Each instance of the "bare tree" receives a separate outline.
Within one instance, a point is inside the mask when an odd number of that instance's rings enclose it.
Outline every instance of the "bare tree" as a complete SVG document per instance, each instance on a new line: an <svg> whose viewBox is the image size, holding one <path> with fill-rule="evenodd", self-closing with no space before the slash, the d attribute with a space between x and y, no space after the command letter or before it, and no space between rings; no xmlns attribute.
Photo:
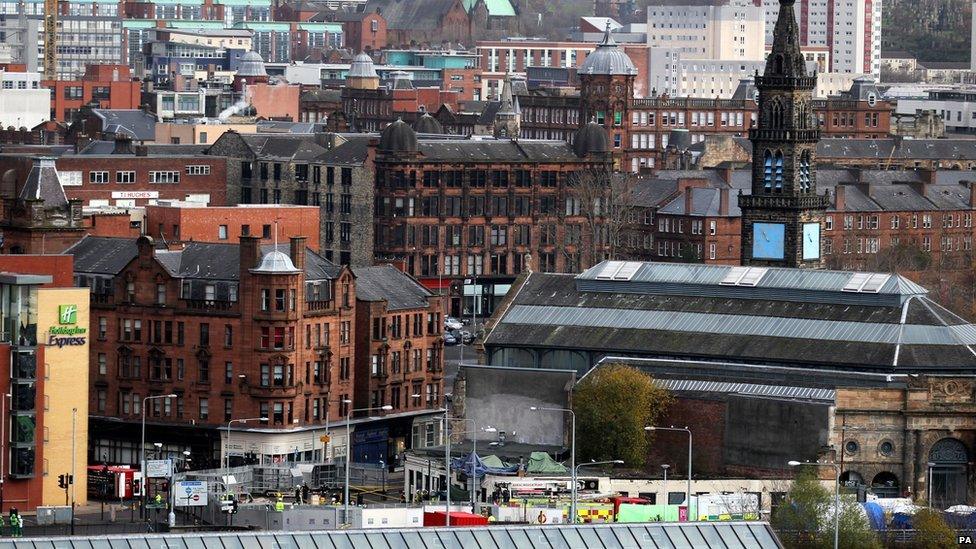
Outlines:
<svg viewBox="0 0 976 549"><path fill-rule="evenodd" d="M630 231L636 231L638 210L636 198L636 188L634 176L627 174L613 174L605 170L587 170L573 173L568 181L566 216L580 216L583 220L583 232L578 246L581 266L585 268L605 259L624 259L629 257L627 242Z"/></svg>

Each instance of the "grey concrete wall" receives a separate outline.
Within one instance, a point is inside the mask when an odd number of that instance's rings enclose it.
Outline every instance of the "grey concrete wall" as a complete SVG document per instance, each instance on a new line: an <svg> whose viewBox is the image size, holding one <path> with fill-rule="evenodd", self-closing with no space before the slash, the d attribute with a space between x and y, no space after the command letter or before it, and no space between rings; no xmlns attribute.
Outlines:
<svg viewBox="0 0 976 549"><path fill-rule="evenodd" d="M462 371L465 378L465 417L473 419L473 423L481 428L488 426L507 432L508 441L542 445L567 445L566 432L569 425L567 414L547 411L529 411L530 406L566 408L570 407L570 391L574 382L574 372L534 369L530 370L465 366ZM477 440L488 442L496 439L497 435L492 433L480 433ZM470 421L464 428L471 429Z"/></svg>

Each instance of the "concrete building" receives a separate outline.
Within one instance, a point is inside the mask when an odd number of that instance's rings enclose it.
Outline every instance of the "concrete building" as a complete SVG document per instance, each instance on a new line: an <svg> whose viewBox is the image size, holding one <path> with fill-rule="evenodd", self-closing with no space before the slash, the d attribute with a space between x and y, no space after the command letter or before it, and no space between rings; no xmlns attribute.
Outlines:
<svg viewBox="0 0 976 549"><path fill-rule="evenodd" d="M947 132L962 133L976 133L976 87L970 86L954 86L950 89L937 89L926 91L926 98L907 98L899 99L895 111L897 115L906 116L913 116L925 111L930 111L941 116Z"/></svg>
<svg viewBox="0 0 976 549"><path fill-rule="evenodd" d="M9 70L0 70L0 126L7 127L32 129L36 126L50 119L51 113L48 106L52 103L52 90L41 86L39 75L35 72L28 72L24 66L21 71Z"/></svg>
<svg viewBox="0 0 976 549"><path fill-rule="evenodd" d="M800 42L802 46L826 47L830 52L830 72L866 74L879 78L881 66L882 0L797 0L794 9L800 31ZM770 45L773 41L774 28L779 12L779 0L761 0L766 12L766 42Z"/></svg>

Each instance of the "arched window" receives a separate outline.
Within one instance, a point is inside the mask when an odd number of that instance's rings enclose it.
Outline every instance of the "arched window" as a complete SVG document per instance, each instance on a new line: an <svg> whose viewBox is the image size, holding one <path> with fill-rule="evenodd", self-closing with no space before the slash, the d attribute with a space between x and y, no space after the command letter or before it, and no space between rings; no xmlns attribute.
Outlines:
<svg viewBox="0 0 976 549"><path fill-rule="evenodd" d="M782 125L782 106L778 99L773 99L770 103L767 113L768 123L772 128L780 128Z"/></svg>
<svg viewBox="0 0 976 549"><path fill-rule="evenodd" d="M770 151L766 150L764 153L764 172L763 177L764 185L764 189L767 193L772 190L773 174L773 160Z"/></svg>
<svg viewBox="0 0 976 549"><path fill-rule="evenodd" d="M773 167L773 187L776 192L781 192L783 187L784 163L783 155L781 151L777 151L774 158Z"/></svg>
<svg viewBox="0 0 976 549"><path fill-rule="evenodd" d="M799 170L799 184L801 192L808 193L811 187L810 172L810 156L809 151L804 151L801 155Z"/></svg>

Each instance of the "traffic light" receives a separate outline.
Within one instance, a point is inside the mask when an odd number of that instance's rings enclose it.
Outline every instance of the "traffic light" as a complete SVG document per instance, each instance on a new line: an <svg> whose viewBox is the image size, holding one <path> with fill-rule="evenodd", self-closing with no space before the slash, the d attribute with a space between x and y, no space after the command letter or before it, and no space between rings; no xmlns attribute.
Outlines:
<svg viewBox="0 0 976 549"><path fill-rule="evenodd" d="M58 476L58 479L59 487L63 489L67 487L66 480L66 475L62 474Z"/></svg>
<svg viewBox="0 0 976 549"><path fill-rule="evenodd" d="M71 485L74 483L73 476L72 474L68 474L67 476L66 474L67 480L67 485Z"/></svg>

